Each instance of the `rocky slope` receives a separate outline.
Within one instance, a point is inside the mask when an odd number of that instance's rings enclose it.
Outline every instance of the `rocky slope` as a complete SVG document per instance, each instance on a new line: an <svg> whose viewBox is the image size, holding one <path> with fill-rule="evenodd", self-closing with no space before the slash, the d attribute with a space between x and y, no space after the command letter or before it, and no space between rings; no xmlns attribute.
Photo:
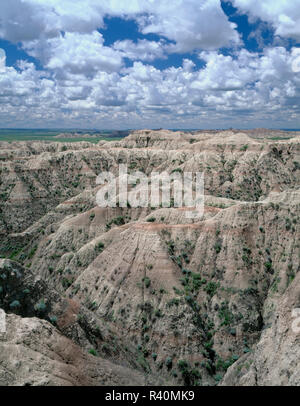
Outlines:
<svg viewBox="0 0 300 406"><path fill-rule="evenodd" d="M300 307L299 267L300 137L297 133L275 140L264 131L250 134L236 131L187 133L145 130L135 132L119 142L81 143L2 143L0 157L0 254L7 259L0 263L0 305L8 314L8 333L1 338L0 345L12 349L7 356L0 354L0 384L43 384L100 385L104 384L203 385L300 385L300 367L299 335L292 330L292 310ZM95 201L97 191L96 178L99 173L109 170L117 176L119 163L127 164L130 171L139 170L149 176L153 171L162 172L204 171L205 177L205 211L202 219L187 219L185 209L173 207L167 208L99 208ZM26 367L37 371L28 383ZM17 360L21 344L24 355ZM17 371L19 360L25 368Z"/></svg>

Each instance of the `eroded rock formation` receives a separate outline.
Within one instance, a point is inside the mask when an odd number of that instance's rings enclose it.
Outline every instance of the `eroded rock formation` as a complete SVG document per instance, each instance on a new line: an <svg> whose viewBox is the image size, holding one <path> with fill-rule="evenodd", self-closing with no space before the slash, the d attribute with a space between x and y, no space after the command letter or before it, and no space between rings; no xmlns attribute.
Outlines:
<svg viewBox="0 0 300 406"><path fill-rule="evenodd" d="M35 142L1 143L0 192L0 252L4 258L0 263L0 305L8 314L8 333L0 341L0 384L63 385L143 384L233 385L300 385L300 336L292 330L292 310L300 307L299 263L299 204L300 137L295 133L275 140L265 132L249 133L233 131L188 133L144 130L134 132L121 141L113 142L63 144ZM186 219L186 208L99 208L95 201L97 191L96 178L101 171L111 171L117 176L120 163L126 164L131 172L138 170L149 176L152 171L205 172L205 211L202 219ZM37 371L28 377L28 368Z"/></svg>

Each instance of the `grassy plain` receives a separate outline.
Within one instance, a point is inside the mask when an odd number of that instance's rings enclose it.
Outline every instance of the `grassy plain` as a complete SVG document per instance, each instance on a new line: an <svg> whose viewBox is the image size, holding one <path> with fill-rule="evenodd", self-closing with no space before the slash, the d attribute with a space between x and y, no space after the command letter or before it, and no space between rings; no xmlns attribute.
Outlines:
<svg viewBox="0 0 300 406"><path fill-rule="evenodd" d="M39 130L31 129L0 129L0 141L12 142L17 141L37 141L60 142L74 142L87 141L92 143L96 143L101 140L112 141L116 141L121 139L123 137L112 137L110 131L104 131L100 133L102 134L97 133L97 137L81 137L79 136L75 138L66 137L64 138L55 138L59 134L69 132L75 132L77 131L61 130L46 130L37 129ZM93 131L89 134L93 135ZM82 134L86 134L83 131Z"/></svg>

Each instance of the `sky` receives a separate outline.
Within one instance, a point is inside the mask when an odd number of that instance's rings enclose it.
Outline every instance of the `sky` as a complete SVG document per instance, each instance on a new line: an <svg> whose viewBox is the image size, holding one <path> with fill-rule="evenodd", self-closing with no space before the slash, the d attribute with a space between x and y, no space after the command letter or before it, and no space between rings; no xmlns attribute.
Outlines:
<svg viewBox="0 0 300 406"><path fill-rule="evenodd" d="M170 128L183 129L218 128L300 128L300 0L233 0L229 1L211 0L0 0L0 128L82 128L89 129Z"/></svg>

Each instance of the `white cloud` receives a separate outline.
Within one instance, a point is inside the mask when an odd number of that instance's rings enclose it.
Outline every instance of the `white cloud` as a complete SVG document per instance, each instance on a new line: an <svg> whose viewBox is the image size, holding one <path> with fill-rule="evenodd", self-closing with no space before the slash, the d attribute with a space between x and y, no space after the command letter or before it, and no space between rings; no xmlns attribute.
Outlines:
<svg viewBox="0 0 300 406"><path fill-rule="evenodd" d="M40 60L44 67L54 71L65 71L75 73L83 73L89 76L94 75L98 70L108 72L119 71L122 67L123 63L122 59L126 57L132 60L152 61L158 58L166 58L168 53L177 52L188 52L198 49L213 49L239 43L239 36L235 29L235 25L229 22L222 10L219 0L175 0L171 2L167 0L139 0L124 2L113 0L84 0L10 0L2 5L0 17L0 37L15 43L21 43L24 50L30 55ZM129 40L118 41L111 47L105 46L103 36L96 30L102 27L105 36L104 17L117 16L136 20L143 34L154 33L164 36L167 40L151 41L142 38L135 43ZM213 18L214 24L209 23Z"/></svg>
<svg viewBox="0 0 300 406"><path fill-rule="evenodd" d="M132 18L137 20L143 33L153 33L161 35L177 43L170 49L180 52L186 52L202 48L213 49L239 42L239 37L235 29L235 24L229 22L221 7L219 0L171 0L139 0L124 2L113 0L104 0L100 2L96 0L11 0L1 5L0 26L0 37L16 42L22 42L59 36L61 31L68 32L91 33L98 28L103 27L103 17L108 16L115 16ZM209 23L213 18L214 24Z"/></svg>
<svg viewBox="0 0 300 406"><path fill-rule="evenodd" d="M170 46L170 51L175 52L189 52L198 49L215 49L238 44L240 40L236 29L236 25L229 22L221 7L219 0L205 0L201 1L195 0L173 0L172 2L165 0L151 2L151 6L145 7L148 14L138 18L143 34L154 33L164 36L170 40L175 41L175 44Z"/></svg>
<svg viewBox="0 0 300 406"><path fill-rule="evenodd" d="M8 1L1 1L0 28L0 37L16 43L17 42L33 40L44 35L51 37L59 34L59 30L56 24L52 24L54 21L54 13L49 13L50 11L49 7L36 4L34 2L18 0L12 0Z"/></svg>
<svg viewBox="0 0 300 406"><path fill-rule="evenodd" d="M265 0L261 1L253 0L231 0L234 5L241 11L249 14L253 18L258 18L271 24L275 30L275 34L279 36L293 38L299 41L300 37L300 0Z"/></svg>
<svg viewBox="0 0 300 406"><path fill-rule="evenodd" d="M68 32L90 33L98 28L103 27L103 17L106 13L96 0L88 0L84 1L76 0L11 0L7 1L3 0L1 2L0 27L0 37L4 38L12 42L24 42L39 39L51 38L59 36L61 31Z"/></svg>
<svg viewBox="0 0 300 406"><path fill-rule="evenodd" d="M292 51L292 59L293 57L292 65L292 69L294 73L299 73L300 71L300 48L293 48Z"/></svg>
<svg viewBox="0 0 300 406"><path fill-rule="evenodd" d="M121 51L123 57L126 57L132 60L137 60L152 61L159 58L166 58L165 53L165 43L162 41L149 41L144 39L140 40L136 43L130 40L126 40L120 41L115 42L113 48L118 51Z"/></svg>
<svg viewBox="0 0 300 406"><path fill-rule="evenodd" d="M82 73L75 73L70 70L54 76L36 70L33 64L20 63L18 70L7 66L5 72L0 73L0 119L3 124L16 123L23 125L29 122L51 125L81 126L86 127L88 122L96 126L121 126L125 127L142 126L200 126L205 122L213 127L223 120L233 123L240 117L242 124L246 125L247 120L269 120L272 116L272 125L292 119L296 121L299 116L300 96L300 77L293 70L293 63L297 54L282 47L266 49L264 55L253 54L243 49L234 56L225 56L215 51L201 53L200 57L205 60L207 66L197 71L193 62L187 59L180 68L170 68L163 71L136 61L132 67L116 72L95 71L93 77L88 78Z"/></svg>
<svg viewBox="0 0 300 406"><path fill-rule="evenodd" d="M40 77L36 71L34 65L29 63L20 64L21 71L20 73L13 68L6 67L5 72L0 72L0 103L4 103L10 105L20 105L27 102L28 98L34 95L35 91L39 91L39 81Z"/></svg>
<svg viewBox="0 0 300 406"><path fill-rule="evenodd" d="M268 121L272 116L272 124L292 122L296 128L300 110L300 74L298 69L299 47L290 51L282 47L267 48L260 55L235 46L229 56L218 51L219 47L240 44L239 35L222 11L219 0L152 0L140 0L125 2L114 0L11 0L1 9L0 22L0 37L22 44L24 50L41 61L43 71L38 71L33 63L19 62L16 68L6 66L6 54L0 51L0 120L2 125L35 126L130 127L138 126L163 127L199 127L205 125L215 127L220 123L228 122L231 127L240 119L240 123L247 125L247 120ZM269 0L261 2L256 12L250 0L234 0L241 10L272 24L278 31L290 36L297 31L298 12L291 3L290 8L285 1L272 0L277 12L272 11ZM105 16L117 16L136 20L142 33L154 33L164 37L157 41L140 39L136 42L129 40L118 41L109 47L105 45L105 31L103 23ZM181 67L162 70L157 69L149 63L172 52L186 52L192 54L195 50L206 65L199 70L191 59L185 58ZM132 67L126 67L123 60L126 56L133 61ZM294 23L289 22L279 15L287 15ZM103 27L103 35L96 30Z"/></svg>
<svg viewBox="0 0 300 406"><path fill-rule="evenodd" d="M238 90L242 89L255 78L257 77L256 71L257 67L257 54L251 54L243 49L235 59L231 56L225 56L216 52L203 52L198 56L206 62L206 68L200 71L196 81L191 84L192 88L203 90L225 91Z"/></svg>
<svg viewBox="0 0 300 406"><path fill-rule="evenodd" d="M200 57L205 60L207 66L197 71L193 62L187 59L180 68L170 68L163 71L136 61L131 68L126 68L119 72L98 71L89 79L84 74L65 71L60 75L46 77L44 72L36 71L33 64L21 63L18 70L8 67L0 76L0 118L2 123L19 123L23 125L27 121L49 125L84 126L91 122L95 126L125 127L142 126L201 126L204 122L213 127L223 120L233 123L239 118L245 126L248 120L269 120L272 116L272 125L276 125L276 120L287 123L291 118L295 121L299 117L300 95L300 77L292 69L295 53L282 47L268 49L261 55L242 50L234 56L225 56L215 51L201 53Z"/></svg>
<svg viewBox="0 0 300 406"><path fill-rule="evenodd" d="M95 31L90 34L71 33L67 33L58 37L41 41L36 40L31 42L26 43L25 48L29 54L41 60L46 68L55 70L62 69L75 73L84 73L90 75L98 70L111 72L120 70L122 66L122 58L120 52L116 51L109 47L103 45L104 41L102 36L99 32Z"/></svg>

